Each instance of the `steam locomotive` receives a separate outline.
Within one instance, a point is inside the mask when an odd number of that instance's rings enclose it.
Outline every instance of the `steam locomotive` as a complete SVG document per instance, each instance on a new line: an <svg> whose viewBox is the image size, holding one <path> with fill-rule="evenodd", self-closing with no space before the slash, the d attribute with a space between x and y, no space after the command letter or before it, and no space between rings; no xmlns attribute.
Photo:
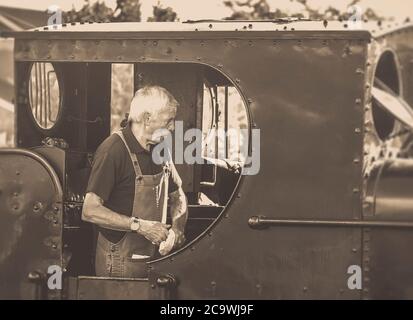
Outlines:
<svg viewBox="0 0 413 320"><path fill-rule="evenodd" d="M189 21L182 23L74 23L3 34L15 39L15 148L0 150L0 298L32 299L354 299L413 298L413 258L410 247L413 242L413 111L413 25L408 21L389 25L365 22L362 29L355 29L347 22L336 22L282 19L270 21ZM187 244L167 256L148 262L148 276L144 278L103 278L93 275L95 233L92 226L81 221L82 206L94 151L119 123L135 90L147 84L158 84L168 89L180 103L177 119L183 122L184 129L197 128L206 133L211 129L246 129L250 134L241 142L249 154L259 150L260 170L254 175L237 174L214 165L188 164L177 165L189 203L189 217L186 230ZM224 147L225 157L241 157L239 145L214 139L212 148ZM252 145L252 130L260 130L260 146ZM351 269L361 272L354 283Z"/></svg>

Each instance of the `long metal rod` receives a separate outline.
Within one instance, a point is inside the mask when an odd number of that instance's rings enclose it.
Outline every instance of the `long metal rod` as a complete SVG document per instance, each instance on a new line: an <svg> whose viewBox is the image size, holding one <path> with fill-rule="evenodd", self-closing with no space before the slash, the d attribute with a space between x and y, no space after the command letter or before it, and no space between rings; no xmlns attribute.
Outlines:
<svg viewBox="0 0 413 320"><path fill-rule="evenodd" d="M39 74L39 87L40 99L39 103L40 109L39 123L42 128L44 126L43 121L43 92L42 73L42 68L41 63L36 63L36 64L38 67L39 71L38 76Z"/></svg>
<svg viewBox="0 0 413 320"><path fill-rule="evenodd" d="M42 63L43 71L43 79L44 103L44 127L46 128L48 127L47 120L48 122L48 118L47 99L47 90L46 67L46 63Z"/></svg>
<svg viewBox="0 0 413 320"><path fill-rule="evenodd" d="M342 227L368 227L391 228L413 228L413 222L403 221L378 221L364 220L360 221L344 220L308 220L274 219L261 216L252 216L248 221L249 226L252 228L257 228L257 229L270 227L277 226L299 226Z"/></svg>
<svg viewBox="0 0 413 320"><path fill-rule="evenodd" d="M228 115L229 117L228 106L228 99L229 101L228 92L229 94L228 86L225 86L225 96L224 115L224 122L225 120L224 129L226 134L225 141L225 158L228 159L229 155L229 141L228 136L229 122Z"/></svg>

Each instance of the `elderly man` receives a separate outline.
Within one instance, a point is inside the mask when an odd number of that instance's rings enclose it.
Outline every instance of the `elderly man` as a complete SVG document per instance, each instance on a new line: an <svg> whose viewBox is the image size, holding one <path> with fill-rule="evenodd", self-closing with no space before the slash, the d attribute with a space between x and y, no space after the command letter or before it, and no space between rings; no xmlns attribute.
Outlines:
<svg viewBox="0 0 413 320"><path fill-rule="evenodd" d="M132 101L127 126L122 130L111 135L101 144L96 152L83 208L82 219L97 225L99 231L96 250L95 267L97 276L124 277L147 277L146 262L161 254L166 254L172 249L181 246L184 241L184 230L187 218L187 202L181 186L181 180L173 164L169 161L165 166L155 165L151 155L151 148L162 140L164 134L174 130L174 124L178 104L174 97L164 88L157 86L147 86L137 91ZM166 225L166 208L169 197L172 225Z"/></svg>

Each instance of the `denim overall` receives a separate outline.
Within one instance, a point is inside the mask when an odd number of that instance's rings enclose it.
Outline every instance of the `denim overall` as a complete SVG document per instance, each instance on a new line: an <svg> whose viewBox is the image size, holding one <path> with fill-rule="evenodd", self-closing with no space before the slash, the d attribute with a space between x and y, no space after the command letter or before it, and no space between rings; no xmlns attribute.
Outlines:
<svg viewBox="0 0 413 320"><path fill-rule="evenodd" d="M157 255L158 246L153 244L143 236L135 232L127 232L119 242L115 243L109 242L100 232L98 236L95 262L96 276L108 277L147 278L147 267L146 262L156 257ZM115 133L120 136L126 147L132 161L136 177L132 216L142 219L161 222L162 218L162 213L167 200L165 196L165 188L162 188L169 176L168 168L164 168L161 173L154 175L143 175L137 158L135 153L131 152L121 131Z"/></svg>

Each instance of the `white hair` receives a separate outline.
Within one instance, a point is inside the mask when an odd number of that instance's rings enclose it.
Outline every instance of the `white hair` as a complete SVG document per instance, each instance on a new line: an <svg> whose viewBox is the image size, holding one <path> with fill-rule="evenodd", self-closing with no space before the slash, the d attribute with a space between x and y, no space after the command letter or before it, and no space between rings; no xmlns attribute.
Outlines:
<svg viewBox="0 0 413 320"><path fill-rule="evenodd" d="M169 108L176 110L179 104L169 91L162 87L158 86L146 86L136 91L136 92L131 102L129 115L128 120L133 121L139 122L142 120L142 116L146 113L153 115L159 114L162 111Z"/></svg>

